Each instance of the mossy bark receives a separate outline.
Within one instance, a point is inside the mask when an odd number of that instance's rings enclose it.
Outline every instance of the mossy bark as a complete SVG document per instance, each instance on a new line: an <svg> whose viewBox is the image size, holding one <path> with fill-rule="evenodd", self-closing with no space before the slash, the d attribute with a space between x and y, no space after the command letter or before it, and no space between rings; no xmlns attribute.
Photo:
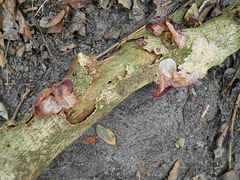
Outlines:
<svg viewBox="0 0 240 180"><path fill-rule="evenodd" d="M155 75L160 61L166 58L170 58L174 59L182 70L190 73L195 71L199 72L201 79L206 74L207 70L213 66L220 64L228 56L237 51L240 47L240 33L239 20L235 15L237 10L235 9L211 20L197 28L183 29L182 33L188 36L186 47L180 50L174 42L169 41L169 32L160 37L154 37L149 32L142 30L126 39L119 46L120 50L102 62L98 62L93 58L89 58L88 64L81 63L82 54L78 55L72 65L71 70L67 75L74 83L74 91L78 93L79 103L76 108L66 111L67 117L66 119L57 115L53 115L47 118L41 119L37 119L30 114L24 119L19 122L9 121L0 127L0 176L1 180L10 179L35 179L52 161L59 153L80 136L90 127L132 93L147 84L153 81ZM147 46L139 46L134 39L141 37L148 37L147 42ZM152 51L154 47L163 47L164 51L163 56L156 56Z"/></svg>

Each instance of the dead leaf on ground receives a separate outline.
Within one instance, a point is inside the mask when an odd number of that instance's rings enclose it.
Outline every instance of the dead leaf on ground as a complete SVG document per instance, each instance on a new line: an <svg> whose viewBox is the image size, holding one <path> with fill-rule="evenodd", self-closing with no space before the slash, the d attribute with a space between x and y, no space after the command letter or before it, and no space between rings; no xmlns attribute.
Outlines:
<svg viewBox="0 0 240 180"><path fill-rule="evenodd" d="M6 120L8 120L8 113L5 107L1 101L0 103L0 116L4 118Z"/></svg>
<svg viewBox="0 0 240 180"><path fill-rule="evenodd" d="M201 12L199 16L199 22L202 23L205 19L210 11L211 11L214 6L215 5L211 5L209 6L203 10Z"/></svg>
<svg viewBox="0 0 240 180"><path fill-rule="evenodd" d="M130 9L131 9L132 5L132 0L118 0L118 3L123 5L123 7Z"/></svg>
<svg viewBox="0 0 240 180"><path fill-rule="evenodd" d="M97 135L103 140L107 143L111 145L116 145L116 139L114 133L110 130L100 125L97 125L96 128Z"/></svg>
<svg viewBox="0 0 240 180"><path fill-rule="evenodd" d="M108 32L104 34L104 37L107 39L112 39L110 38L117 39L118 39L120 35L120 29L115 30L117 29L113 29Z"/></svg>
<svg viewBox="0 0 240 180"><path fill-rule="evenodd" d="M73 34L74 32L78 32L79 35L86 37L86 26L85 28L86 17L85 13L80 11L76 11L73 16L72 21L71 19L71 24L68 29L68 30L65 35L65 37L69 37L68 36Z"/></svg>
<svg viewBox="0 0 240 180"><path fill-rule="evenodd" d="M145 16L144 9L140 6L139 5L137 1L138 0L133 0L133 5L132 10L133 16L135 21L138 22L145 18Z"/></svg>
<svg viewBox="0 0 240 180"><path fill-rule="evenodd" d="M95 146L96 142L96 136L89 136L87 137L83 140L83 144L90 144L94 146Z"/></svg>
<svg viewBox="0 0 240 180"><path fill-rule="evenodd" d="M58 48L59 50L64 52L65 51L70 50L77 47L79 45L74 44L74 43L71 44L62 46Z"/></svg>
<svg viewBox="0 0 240 180"><path fill-rule="evenodd" d="M12 0L7 0L9 1L5 1L0 8L0 29L4 30L3 31L3 32L4 39L12 40L16 40L20 38L19 37L17 34L17 29L15 21L15 2Z"/></svg>
<svg viewBox="0 0 240 180"><path fill-rule="evenodd" d="M0 30L0 46L2 46L2 48L5 48L4 40L2 36L3 36Z"/></svg>
<svg viewBox="0 0 240 180"><path fill-rule="evenodd" d="M154 0L153 3L155 4L155 8L156 12L154 16L154 18L158 17L162 19L162 18L166 18L166 16L170 14L175 6L177 2L178 1L170 1L166 3L163 2L163 0Z"/></svg>
<svg viewBox="0 0 240 180"><path fill-rule="evenodd" d="M3 69L5 66L7 62L7 59L5 59L4 52L1 48L0 51L0 67Z"/></svg>
<svg viewBox="0 0 240 180"><path fill-rule="evenodd" d="M21 42L18 46L16 53L16 55L21 58L22 58L22 57L24 53L25 47Z"/></svg>
<svg viewBox="0 0 240 180"><path fill-rule="evenodd" d="M60 9L64 8L65 6L70 5L73 9L77 9L81 8L90 3L92 3L92 0L64 0L61 2L57 3L57 7Z"/></svg>
<svg viewBox="0 0 240 180"><path fill-rule="evenodd" d="M180 165L180 161L178 160L177 160L174 165L168 177L168 180L176 180L177 178Z"/></svg>
<svg viewBox="0 0 240 180"><path fill-rule="evenodd" d="M44 33L60 33L62 31L64 23L63 21L64 17L66 17L68 15L69 11L69 6L66 6L65 8L61 10L59 14L44 27L43 30Z"/></svg>
<svg viewBox="0 0 240 180"><path fill-rule="evenodd" d="M175 142L175 146L178 148L183 147L185 143L185 139L184 138L180 138Z"/></svg>
<svg viewBox="0 0 240 180"><path fill-rule="evenodd" d="M20 10L17 9L15 13L15 20L19 22L19 28L20 26L19 31L19 33L24 35L27 36L31 41L32 37L31 33L30 31L26 25L25 20Z"/></svg>
<svg viewBox="0 0 240 180"><path fill-rule="evenodd" d="M194 4L189 8L184 17L184 21L185 20L187 25L190 26L198 23L199 13L198 7L196 3L192 3Z"/></svg>
<svg viewBox="0 0 240 180"><path fill-rule="evenodd" d="M109 0L100 0L98 1L100 5L103 9L106 9L109 3Z"/></svg>

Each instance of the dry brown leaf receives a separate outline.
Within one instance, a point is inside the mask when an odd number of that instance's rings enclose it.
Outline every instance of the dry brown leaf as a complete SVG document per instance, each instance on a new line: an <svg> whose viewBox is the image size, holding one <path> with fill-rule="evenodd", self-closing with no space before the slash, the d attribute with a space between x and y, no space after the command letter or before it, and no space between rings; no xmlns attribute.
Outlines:
<svg viewBox="0 0 240 180"><path fill-rule="evenodd" d="M3 69L5 66L7 62L6 58L5 60L4 52L1 48L0 51L0 67Z"/></svg>
<svg viewBox="0 0 240 180"><path fill-rule="evenodd" d="M52 27L56 25L60 22L61 22L64 17L66 13L65 14L65 9L61 10L59 14L45 26L44 29L46 29Z"/></svg>
<svg viewBox="0 0 240 180"><path fill-rule="evenodd" d="M106 9L109 3L109 0L98 0L98 1L100 5L103 9Z"/></svg>
<svg viewBox="0 0 240 180"><path fill-rule="evenodd" d="M15 4L14 0L8 0L10 1L5 1L0 8L0 27L3 31L4 40L5 39L11 40L15 40L19 39L19 36L16 34L18 33L16 29L15 27L14 29L15 21Z"/></svg>
<svg viewBox="0 0 240 180"><path fill-rule="evenodd" d="M81 8L90 3L92 3L92 0L63 0L63 1L58 3L57 6L60 10L61 9L68 5L70 5L72 8L77 9Z"/></svg>
<svg viewBox="0 0 240 180"><path fill-rule="evenodd" d="M158 17L162 19L165 18L166 18L167 15L171 13L173 8L174 8L176 3L178 2L176 1L170 1L167 3L163 3L163 0L154 0L153 3L155 4L156 8L155 7L156 12L154 16L154 18Z"/></svg>
<svg viewBox="0 0 240 180"><path fill-rule="evenodd" d="M15 13L15 20L19 22L20 30L19 28L19 33L24 35L27 36L31 41L32 37L31 33L30 31L26 25L25 20L20 10L17 9Z"/></svg>
<svg viewBox="0 0 240 180"><path fill-rule="evenodd" d="M16 55L21 58L22 58L22 57L24 53L25 47L21 42L18 46L16 53Z"/></svg>
<svg viewBox="0 0 240 180"><path fill-rule="evenodd" d="M132 0L118 0L118 3L123 5L123 7L130 9L131 9L132 5Z"/></svg>
<svg viewBox="0 0 240 180"><path fill-rule="evenodd" d="M110 38L117 39L118 39L120 35L120 31L118 28L117 30L113 29L108 32L104 34L104 37L107 39L112 39Z"/></svg>
<svg viewBox="0 0 240 180"><path fill-rule="evenodd" d="M100 125L97 125L96 127L96 131L99 137L107 143L111 145L116 145L116 139L114 133L110 130Z"/></svg>
<svg viewBox="0 0 240 180"><path fill-rule="evenodd" d="M197 23L198 21L199 16L199 12L198 7L196 3L193 3L193 4L186 13L184 17L184 19L186 22L186 24L190 26Z"/></svg>
<svg viewBox="0 0 240 180"><path fill-rule="evenodd" d="M14 21L15 19L15 1L13 0L5 0L3 4L2 3L2 7L6 10L9 15L11 15L12 20Z"/></svg>
<svg viewBox="0 0 240 180"><path fill-rule="evenodd" d="M67 7L63 7L65 8L61 10L59 14L44 27L42 31L45 33L61 33L61 32L63 28L64 22L63 23L63 18L68 16L69 10L69 6L65 6Z"/></svg>
<svg viewBox="0 0 240 180"><path fill-rule="evenodd" d="M168 180L176 180L177 178L180 165L180 161L178 160L177 160L174 165L168 177Z"/></svg>
<svg viewBox="0 0 240 180"><path fill-rule="evenodd" d="M0 47L1 45L4 49L5 47L4 40L2 36L3 36L0 30Z"/></svg>
<svg viewBox="0 0 240 180"><path fill-rule="evenodd" d="M85 28L86 17L85 13L80 11L76 11L78 12L74 13L71 24L68 29L68 30L65 35L65 37L69 37L68 36L73 34L74 32L78 32L78 34L80 34L82 36L86 37L86 26Z"/></svg>
<svg viewBox="0 0 240 180"><path fill-rule="evenodd" d="M83 140L83 144L90 144L94 146L95 146L96 142L96 136L89 136L84 139Z"/></svg>
<svg viewBox="0 0 240 180"><path fill-rule="evenodd" d="M140 6L138 2L137 1L139 0L133 0L133 4L132 9L133 17L136 22L139 22L145 18L145 15L144 8Z"/></svg>

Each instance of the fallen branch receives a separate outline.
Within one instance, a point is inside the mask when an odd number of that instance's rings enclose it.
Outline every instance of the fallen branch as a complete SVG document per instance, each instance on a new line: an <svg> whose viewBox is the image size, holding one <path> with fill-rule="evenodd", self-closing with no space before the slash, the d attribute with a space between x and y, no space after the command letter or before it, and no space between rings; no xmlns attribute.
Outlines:
<svg viewBox="0 0 240 180"><path fill-rule="evenodd" d="M127 97L134 92L147 84L152 82L156 74L159 62L164 59L171 58L175 60L180 69L189 73L198 72L202 79L211 67L222 63L226 57L237 51L240 47L240 28L235 16L236 9L211 20L197 28L187 29L180 31L188 37L185 48L181 49L167 38L170 34L166 31L161 37L154 37L149 32L142 30L125 40L119 44L120 50L105 60L99 62L93 57L87 57L80 52L72 63L68 73L66 77L72 80L74 84L74 91L77 93L79 100L78 106L66 111L66 119L56 115L41 119L38 119L30 114L25 118L19 122L11 120L6 122L0 129L0 174L1 180L8 179L35 179L52 161L58 154L86 131L90 127ZM148 37L146 46L141 46L136 43L137 38ZM152 52L154 48L165 48L161 58Z"/></svg>

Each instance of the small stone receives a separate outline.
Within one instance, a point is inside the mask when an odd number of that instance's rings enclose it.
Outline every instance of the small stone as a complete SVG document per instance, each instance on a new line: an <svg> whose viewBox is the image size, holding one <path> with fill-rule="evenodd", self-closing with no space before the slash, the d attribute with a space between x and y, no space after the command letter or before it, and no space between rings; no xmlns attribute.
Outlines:
<svg viewBox="0 0 240 180"><path fill-rule="evenodd" d="M194 177L193 176L193 180L205 180L206 178L204 177L206 177L204 173L201 174Z"/></svg>
<svg viewBox="0 0 240 180"><path fill-rule="evenodd" d="M175 142L175 146L178 148L183 147L185 143L185 139L183 138L181 138Z"/></svg>
<svg viewBox="0 0 240 180"><path fill-rule="evenodd" d="M222 175L219 179L220 180L239 180L240 177L239 176L237 172L238 171L232 170Z"/></svg>
<svg viewBox="0 0 240 180"><path fill-rule="evenodd" d="M49 18L48 17L44 17L40 20L39 25L41 28L45 27L48 23Z"/></svg>
<svg viewBox="0 0 240 180"><path fill-rule="evenodd" d="M197 143L197 147L202 148L204 147L204 142L202 141L198 141Z"/></svg>
<svg viewBox="0 0 240 180"><path fill-rule="evenodd" d="M218 147L218 148L214 150L214 154L215 158L219 158L222 157L223 152L224 154L225 149L222 147Z"/></svg>
<svg viewBox="0 0 240 180"><path fill-rule="evenodd" d="M32 50L32 44L30 43L26 43L25 46L25 50L28 52Z"/></svg>
<svg viewBox="0 0 240 180"><path fill-rule="evenodd" d="M191 89L193 96L197 96L197 94L194 88L192 87Z"/></svg>
<svg viewBox="0 0 240 180"><path fill-rule="evenodd" d="M227 77L231 76L235 73L236 69L234 68L230 68L226 69L226 71L224 72L224 76L228 76Z"/></svg>

